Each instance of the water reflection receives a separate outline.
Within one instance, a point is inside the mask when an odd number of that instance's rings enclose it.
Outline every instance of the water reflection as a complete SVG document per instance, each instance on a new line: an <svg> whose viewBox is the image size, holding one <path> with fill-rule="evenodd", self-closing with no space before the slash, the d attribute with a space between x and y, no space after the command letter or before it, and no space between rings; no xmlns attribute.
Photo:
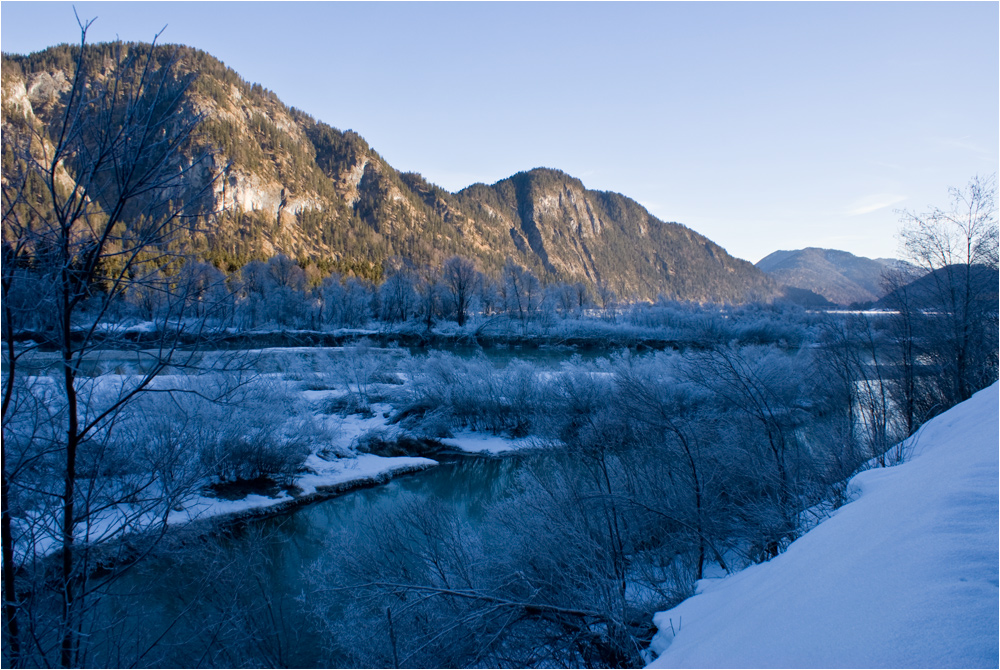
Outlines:
<svg viewBox="0 0 1000 670"><path fill-rule="evenodd" d="M472 524L480 523L489 505L518 491L518 475L526 466L543 467L546 455L534 452L500 458L456 457L431 470L394 479L385 485L362 490L299 508L288 515L233 524L223 533L193 542L179 551L169 551L141 565L115 589L124 596L108 600L106 606L121 616L124 611L137 635L151 641L163 635L156 650L142 662L160 666L241 665L249 662L300 667L336 665L306 613L310 585L304 571L327 551L330 533L352 530L373 512L390 511L404 498L435 499ZM112 661L107 648L98 657Z"/></svg>

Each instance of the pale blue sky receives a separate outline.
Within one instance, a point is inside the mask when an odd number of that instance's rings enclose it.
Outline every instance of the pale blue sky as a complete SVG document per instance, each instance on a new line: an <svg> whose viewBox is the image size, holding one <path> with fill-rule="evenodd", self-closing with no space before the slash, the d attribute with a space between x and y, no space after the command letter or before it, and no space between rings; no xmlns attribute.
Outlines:
<svg viewBox="0 0 1000 670"><path fill-rule="evenodd" d="M872 257L896 255L897 208L922 209L947 202L947 187L964 185L972 175L996 172L1000 163L998 3L460 3L76 2L80 17L96 18L89 39L148 40L166 24L161 41L186 44L208 51L248 79L273 90L284 102L338 128L356 130L397 169L417 172L453 192L477 181L491 183L532 166L557 167L581 179L588 188L618 191L641 202L660 218L683 223L752 262L775 250L817 246L837 248ZM80 38L69 2L0 2L0 49L23 54Z"/></svg>

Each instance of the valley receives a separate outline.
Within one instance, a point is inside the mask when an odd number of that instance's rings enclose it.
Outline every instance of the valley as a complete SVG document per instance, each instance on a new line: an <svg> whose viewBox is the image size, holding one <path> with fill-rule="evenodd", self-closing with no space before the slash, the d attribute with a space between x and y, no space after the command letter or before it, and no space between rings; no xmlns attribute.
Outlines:
<svg viewBox="0 0 1000 670"><path fill-rule="evenodd" d="M723 607L703 591L769 574L767 593L782 592L779 570L824 533L852 534L839 520L857 515L857 488L924 467L905 461L926 431L945 445L955 416L976 424L973 440L981 443L998 374L996 176L976 176L941 209L902 215L905 261L884 262L819 247L774 252L753 266L683 224L659 219L628 195L591 189L562 170L539 167L451 192L393 167L357 133L321 122L197 48L127 42L88 44L83 23L81 44L2 56L2 142L3 662L8 667L629 667L704 656L707 638L733 624L705 625ZM996 638L978 629L969 644L928 640L929 657L945 659L954 647L977 663ZM896 637L877 647L888 666L911 661L900 641L920 626L890 626ZM996 611L996 570L978 570L976 607ZM977 450L957 472L982 479L983 460ZM996 554L988 547L972 550L960 569ZM897 541L919 545L922 531L911 523ZM976 548L994 536L979 529L968 538ZM764 645L754 663L782 657ZM852 212L899 200L884 195ZM830 666L860 657L830 653ZM897 602L902 585L879 601Z"/></svg>

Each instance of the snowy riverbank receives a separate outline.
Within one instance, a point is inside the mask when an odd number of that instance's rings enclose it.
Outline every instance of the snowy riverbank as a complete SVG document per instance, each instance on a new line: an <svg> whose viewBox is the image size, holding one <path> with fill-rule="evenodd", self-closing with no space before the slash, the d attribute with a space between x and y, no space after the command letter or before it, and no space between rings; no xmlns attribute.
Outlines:
<svg viewBox="0 0 1000 670"><path fill-rule="evenodd" d="M369 454L360 454L353 458L338 459L332 462L325 461L314 454L307 458L306 464L310 471L295 478L294 485L299 490L294 496L286 490L274 497L255 494L250 494L238 500L230 500L203 495L188 500L182 510L170 512L169 522L171 526L188 524L193 521L211 518L261 516L284 513L295 507L338 495L357 488L384 483L393 477L420 471L438 465L437 461L420 457L382 457Z"/></svg>
<svg viewBox="0 0 1000 670"><path fill-rule="evenodd" d="M863 471L850 482L855 499L791 545L784 554L724 579L700 581L697 595L653 618L659 630L650 648L660 656L649 667L998 667L998 455L998 384L994 385L932 420L906 442L910 460L896 467Z"/></svg>

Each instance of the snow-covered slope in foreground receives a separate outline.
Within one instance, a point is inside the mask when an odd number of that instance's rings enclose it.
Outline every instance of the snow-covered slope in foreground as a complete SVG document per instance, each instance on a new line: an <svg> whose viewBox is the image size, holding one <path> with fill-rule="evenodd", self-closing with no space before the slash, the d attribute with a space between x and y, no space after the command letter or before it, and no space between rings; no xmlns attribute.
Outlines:
<svg viewBox="0 0 1000 670"><path fill-rule="evenodd" d="M659 631L651 648L661 654L650 667L998 667L998 418L999 387L995 384L926 424L910 441L911 460L897 467L865 471L851 480L856 499L791 545L783 555L729 577L699 583L699 594L654 617Z"/></svg>

